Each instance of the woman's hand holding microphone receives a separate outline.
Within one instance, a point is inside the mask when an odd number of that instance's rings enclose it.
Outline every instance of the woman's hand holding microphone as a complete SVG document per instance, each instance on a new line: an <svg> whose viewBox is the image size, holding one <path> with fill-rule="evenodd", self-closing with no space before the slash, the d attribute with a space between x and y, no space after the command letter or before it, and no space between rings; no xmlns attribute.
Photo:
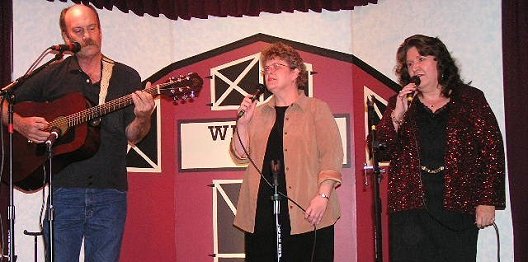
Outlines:
<svg viewBox="0 0 528 262"><path fill-rule="evenodd" d="M400 90L397 97L396 102L395 108L391 114L391 118L396 132L401 124L402 124L405 113L408 109L417 90L417 88L420 84L420 78L417 76L413 76L410 80L410 82Z"/></svg>

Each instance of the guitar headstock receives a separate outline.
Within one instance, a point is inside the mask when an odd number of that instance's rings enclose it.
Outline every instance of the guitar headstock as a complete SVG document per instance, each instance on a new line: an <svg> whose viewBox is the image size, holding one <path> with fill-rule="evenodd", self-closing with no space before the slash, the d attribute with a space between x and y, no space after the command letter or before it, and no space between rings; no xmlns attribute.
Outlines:
<svg viewBox="0 0 528 262"><path fill-rule="evenodd" d="M172 98L174 102L191 100L197 97L203 86L203 81L201 77L195 72L191 72L184 76L172 77L164 83L158 85L157 88L158 93L166 95Z"/></svg>

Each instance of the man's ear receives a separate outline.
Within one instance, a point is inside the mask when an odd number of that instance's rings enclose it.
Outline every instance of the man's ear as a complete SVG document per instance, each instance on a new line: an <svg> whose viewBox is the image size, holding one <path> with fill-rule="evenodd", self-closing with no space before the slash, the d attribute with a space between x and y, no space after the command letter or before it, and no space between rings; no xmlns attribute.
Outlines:
<svg viewBox="0 0 528 262"><path fill-rule="evenodd" d="M70 44L71 41L70 40L66 32L62 31L61 35L63 39L66 44Z"/></svg>

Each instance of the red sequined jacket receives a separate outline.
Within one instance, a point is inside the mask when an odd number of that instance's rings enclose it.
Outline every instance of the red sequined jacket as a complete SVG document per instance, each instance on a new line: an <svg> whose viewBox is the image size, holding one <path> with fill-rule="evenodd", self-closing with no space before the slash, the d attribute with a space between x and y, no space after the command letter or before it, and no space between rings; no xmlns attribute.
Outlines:
<svg viewBox="0 0 528 262"><path fill-rule="evenodd" d="M450 105L446 135L446 154L444 158L445 174L444 197L444 206L447 210L474 213L477 205L491 205L499 209L505 209L505 167L503 143L501 134L495 117L481 90L469 86L463 86L451 95ZM415 119L417 111L411 104L397 133L395 130L390 115L395 107L396 95L389 100L388 106L380 122L377 126L377 140L386 144L386 150L378 150L378 159L391 160L389 168L389 189L388 204L389 212L394 212L412 209L423 208L424 190L421 179L418 132Z"/></svg>

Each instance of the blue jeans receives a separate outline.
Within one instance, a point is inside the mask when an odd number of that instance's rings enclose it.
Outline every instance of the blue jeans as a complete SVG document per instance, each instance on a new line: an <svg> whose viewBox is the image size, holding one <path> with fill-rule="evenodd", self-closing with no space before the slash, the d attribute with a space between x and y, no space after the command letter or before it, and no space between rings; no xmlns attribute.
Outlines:
<svg viewBox="0 0 528 262"><path fill-rule="evenodd" d="M122 241L127 210L127 193L113 189L64 188L55 188L53 194L54 217L53 226L53 262L66 262L79 261L80 248L84 237L85 262L97 262L118 261ZM44 228L45 239L49 241L49 226L48 216L46 216ZM49 244L48 249L48 260L49 258Z"/></svg>

